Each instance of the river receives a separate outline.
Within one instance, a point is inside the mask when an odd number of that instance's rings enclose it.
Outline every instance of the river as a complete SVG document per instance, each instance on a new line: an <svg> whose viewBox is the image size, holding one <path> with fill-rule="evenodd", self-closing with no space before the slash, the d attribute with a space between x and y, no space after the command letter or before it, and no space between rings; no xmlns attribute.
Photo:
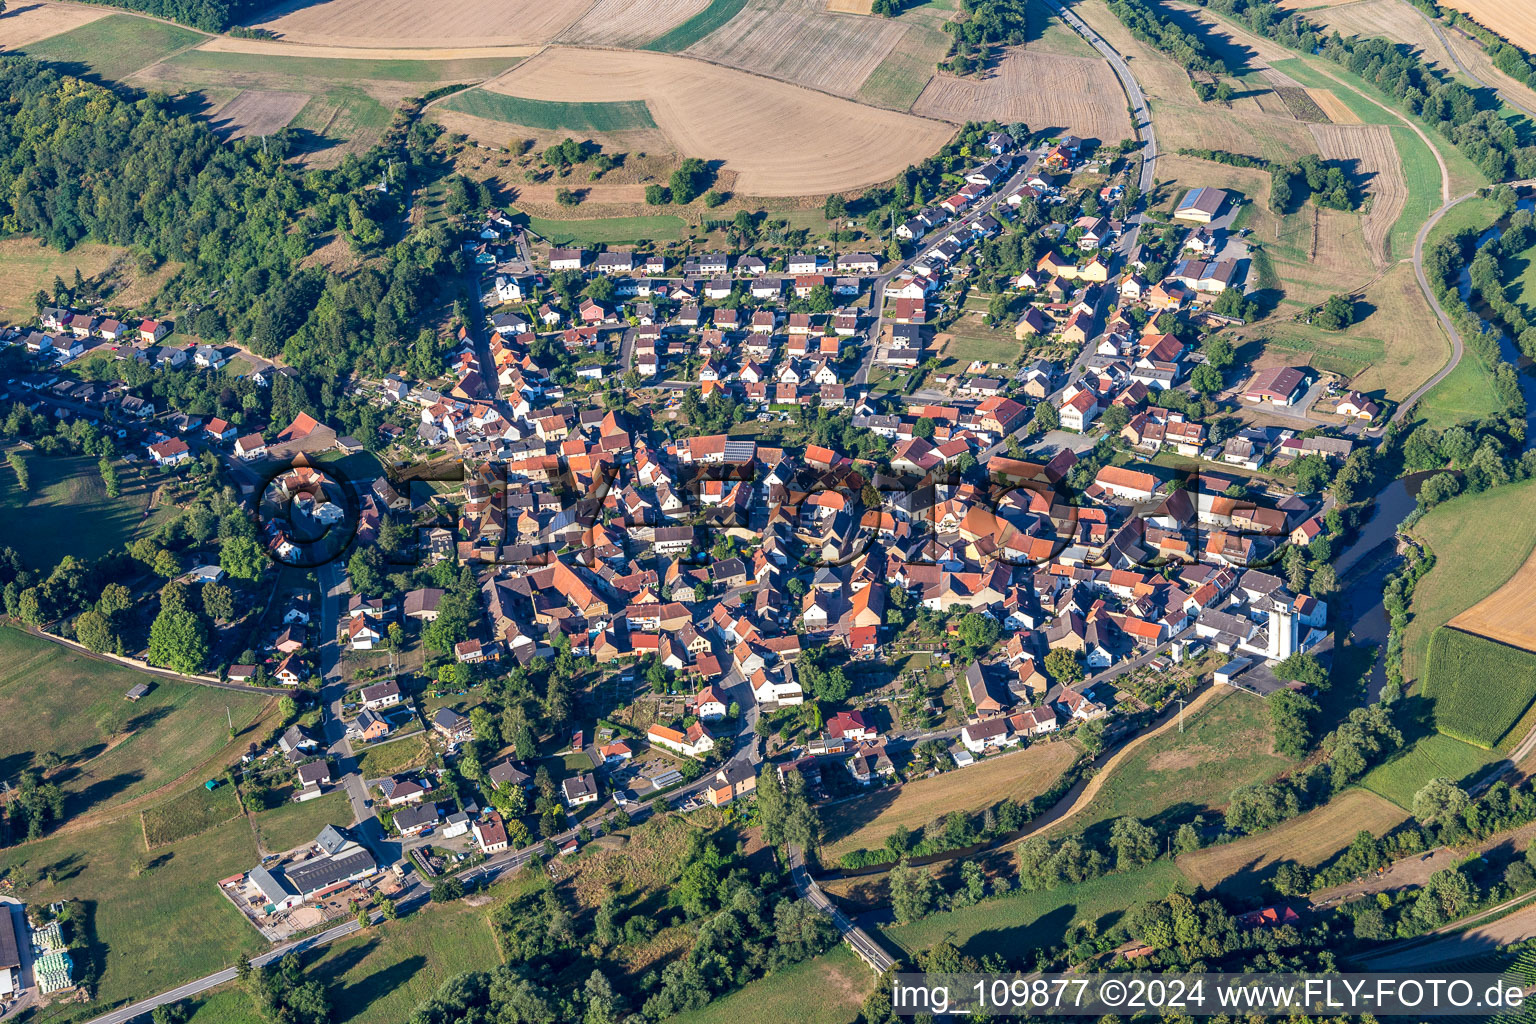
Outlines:
<svg viewBox="0 0 1536 1024"><path fill-rule="evenodd" d="M1472 302L1470 298L1472 289L1470 278L1469 266L1464 266L1458 276L1457 289L1462 300L1467 302L1477 315L1484 332L1496 331L1502 356L1516 367L1526 404L1527 443L1536 442L1536 363L1520 352L1512 339L1504 332L1495 328L1487 318L1492 311L1483 301ZM1489 241L1501 237L1508 223L1508 216L1481 233L1475 246L1479 249ZM1517 209L1536 211L1536 200L1525 198L1518 202Z"/></svg>

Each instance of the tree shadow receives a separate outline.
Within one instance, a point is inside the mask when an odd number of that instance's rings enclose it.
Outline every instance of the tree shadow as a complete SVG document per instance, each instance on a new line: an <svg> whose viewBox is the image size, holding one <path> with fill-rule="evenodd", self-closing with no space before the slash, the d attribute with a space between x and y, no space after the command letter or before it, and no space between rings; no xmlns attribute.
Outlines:
<svg viewBox="0 0 1536 1024"><path fill-rule="evenodd" d="M1057 944L1077 915L1077 904L1067 903L1043 914L1031 921L1007 927L980 931L966 939L960 947L961 955L978 958L995 953L1012 963L1024 951Z"/></svg>
<svg viewBox="0 0 1536 1024"><path fill-rule="evenodd" d="M86 860L79 854L73 853L46 867L44 871L52 880L54 884L73 879L81 873L86 865Z"/></svg>
<svg viewBox="0 0 1536 1024"><path fill-rule="evenodd" d="M870 793L861 799L849 801L837 807L835 814L827 814L824 819L826 832L825 842L829 845L857 832L872 822L900 796L900 790L894 787L880 789Z"/></svg>
<svg viewBox="0 0 1536 1024"><path fill-rule="evenodd" d="M124 727L124 731L130 733L149 728L171 715L172 710L170 706L163 705L158 707L146 710L130 719Z"/></svg>
<svg viewBox="0 0 1536 1024"><path fill-rule="evenodd" d="M128 771L97 781L77 792L66 796L67 803L66 816L72 816L100 802L106 801L124 792L130 787L145 777L141 771Z"/></svg>
<svg viewBox="0 0 1536 1024"><path fill-rule="evenodd" d="M352 984L341 987L332 986L331 991L333 1002L342 1017L350 1019L359 1015L379 999L405 984L426 967L426 957L417 954L383 970L377 971Z"/></svg>

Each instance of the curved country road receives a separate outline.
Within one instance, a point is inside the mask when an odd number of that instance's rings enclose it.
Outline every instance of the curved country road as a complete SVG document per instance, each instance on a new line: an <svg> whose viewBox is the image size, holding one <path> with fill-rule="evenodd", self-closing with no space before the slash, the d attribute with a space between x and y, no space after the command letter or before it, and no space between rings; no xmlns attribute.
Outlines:
<svg viewBox="0 0 1536 1024"><path fill-rule="evenodd" d="M1431 288L1423 267L1423 248L1428 234L1450 209L1480 193L1480 189L1448 200L1422 225L1415 239L1412 260L1417 283L1451 342L1452 352L1450 360L1437 372L1403 401L1391 417L1392 422L1399 422L1427 392L1440 383L1455 369L1464 355L1464 345L1459 332L1441 305L1436 294ZM1517 188L1536 185L1536 179L1525 179L1505 183Z"/></svg>

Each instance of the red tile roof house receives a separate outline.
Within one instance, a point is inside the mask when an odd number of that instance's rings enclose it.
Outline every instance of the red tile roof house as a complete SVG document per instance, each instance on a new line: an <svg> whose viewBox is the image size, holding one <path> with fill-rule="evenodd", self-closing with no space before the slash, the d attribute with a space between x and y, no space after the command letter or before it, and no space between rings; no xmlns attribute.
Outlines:
<svg viewBox="0 0 1536 1024"><path fill-rule="evenodd" d="M162 466L173 466L188 460L192 457L188 446L184 441L174 438L161 443L149 446L148 450L151 457L156 464Z"/></svg>

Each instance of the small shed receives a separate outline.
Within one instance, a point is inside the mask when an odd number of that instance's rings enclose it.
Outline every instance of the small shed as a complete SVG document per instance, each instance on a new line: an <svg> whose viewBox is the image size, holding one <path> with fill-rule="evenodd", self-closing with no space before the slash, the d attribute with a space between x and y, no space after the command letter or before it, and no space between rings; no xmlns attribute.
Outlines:
<svg viewBox="0 0 1536 1024"><path fill-rule="evenodd" d="M125 694L125 698L130 701L136 702L146 695L150 692L150 686L145 683L139 683L130 688Z"/></svg>

